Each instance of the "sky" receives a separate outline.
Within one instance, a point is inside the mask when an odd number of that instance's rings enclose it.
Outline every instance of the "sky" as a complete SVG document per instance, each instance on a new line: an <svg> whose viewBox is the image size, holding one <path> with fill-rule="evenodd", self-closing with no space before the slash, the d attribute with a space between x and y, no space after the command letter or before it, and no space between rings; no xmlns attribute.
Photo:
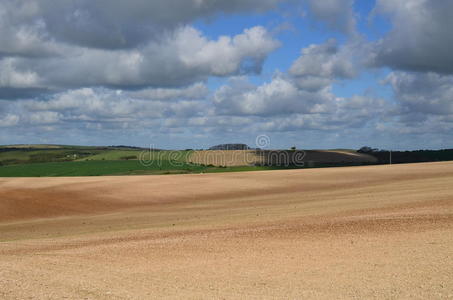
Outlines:
<svg viewBox="0 0 453 300"><path fill-rule="evenodd" d="M453 148L453 35L452 0L240 0L27 0L1 0L0 5L0 144L128 145L169 149L204 148L223 143L245 143L254 148L258 137L266 136L266 147L274 149L293 147L308 149L359 148L366 145L382 149L430 149Z"/></svg>

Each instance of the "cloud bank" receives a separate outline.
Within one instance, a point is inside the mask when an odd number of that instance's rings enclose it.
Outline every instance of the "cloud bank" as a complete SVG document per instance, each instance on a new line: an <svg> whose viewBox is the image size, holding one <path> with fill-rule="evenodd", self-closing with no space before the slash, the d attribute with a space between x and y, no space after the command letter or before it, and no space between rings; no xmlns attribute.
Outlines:
<svg viewBox="0 0 453 300"><path fill-rule="evenodd" d="M396 144L403 148L417 147L422 139L429 139L432 147L449 146L453 124L453 59L451 53L453 38L449 31L453 24L449 14L453 7L450 1L409 0L405 1L377 0L372 11L361 11L356 0L303 1L306 14L296 17L303 21L306 17L322 27L313 29L307 23L299 28L301 35L294 33L294 40L282 39L271 20L277 15L284 19L300 6L293 0L182 0L148 1L91 0L71 1L32 0L28 1L4 0L0 5L0 144L37 142L147 145L153 138L175 147L203 145L207 143L252 141L255 134L273 134L280 145L292 144L294 140L324 147L339 146L362 146L356 143L379 143L384 146ZM384 18L389 24L389 30L376 39L369 38L362 22L371 17L373 27L373 19ZM197 24L213 24L218 20L230 20L227 27L213 34ZM258 23L236 26L235 22L244 16L261 16ZM289 68L281 70L266 68L266 63L289 60ZM369 93L367 85L390 92ZM281 57L282 53L297 53L291 58ZM290 45L298 49L283 52ZM316 37L320 33L327 37L320 40Z"/></svg>

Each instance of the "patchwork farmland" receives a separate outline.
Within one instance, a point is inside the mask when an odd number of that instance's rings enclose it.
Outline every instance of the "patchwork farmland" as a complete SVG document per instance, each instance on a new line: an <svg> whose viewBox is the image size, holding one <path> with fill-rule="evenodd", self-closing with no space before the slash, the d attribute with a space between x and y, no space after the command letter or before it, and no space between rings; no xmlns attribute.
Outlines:
<svg viewBox="0 0 453 300"><path fill-rule="evenodd" d="M203 151L195 151L189 156L187 161L192 163L217 166L262 166L285 167L323 166L371 164L377 162L377 159L370 155L353 151L337 150L246 150L207 150Z"/></svg>
<svg viewBox="0 0 453 300"><path fill-rule="evenodd" d="M218 150L192 151L194 150L176 151L139 148L120 146L108 146L104 147L88 146L41 145L17 145L0 147L0 177L33 177L122 175L153 175L222 172L250 171L312 167L341 166L372 164L376 162L376 157L354 151L300 150L295 151L283 150L230 150L226 151Z"/></svg>

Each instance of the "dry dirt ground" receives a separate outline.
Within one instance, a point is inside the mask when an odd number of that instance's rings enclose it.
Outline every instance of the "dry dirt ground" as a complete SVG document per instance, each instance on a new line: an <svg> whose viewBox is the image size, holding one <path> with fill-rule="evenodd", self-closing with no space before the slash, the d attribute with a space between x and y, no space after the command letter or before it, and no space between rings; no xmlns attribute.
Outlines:
<svg viewBox="0 0 453 300"><path fill-rule="evenodd" d="M70 178L0 178L0 299L142 299L165 298L204 299L308 299L331 298L368 299L453 299L453 163L441 163L238 173L155 176Z"/></svg>
<svg viewBox="0 0 453 300"><path fill-rule="evenodd" d="M204 150L202 151L194 151L187 159L188 162L198 164L220 166L244 166L253 165L261 162L261 160L254 150Z"/></svg>

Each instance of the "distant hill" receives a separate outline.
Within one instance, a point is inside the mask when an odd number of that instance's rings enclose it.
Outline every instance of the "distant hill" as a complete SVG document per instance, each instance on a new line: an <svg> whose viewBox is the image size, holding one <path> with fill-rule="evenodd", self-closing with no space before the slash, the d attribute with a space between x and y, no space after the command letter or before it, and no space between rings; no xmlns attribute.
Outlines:
<svg viewBox="0 0 453 300"><path fill-rule="evenodd" d="M86 160L125 160L138 159L139 155L146 149L142 148L125 146L82 146L60 145L48 145L44 144L40 145L30 144L23 144L19 145L10 145L0 146L0 166L19 164L54 162L64 162ZM156 148L152 150L158 151Z"/></svg>
<svg viewBox="0 0 453 300"><path fill-rule="evenodd" d="M9 176L85 176L131 174L164 174L270 170L290 168L307 168L353 166L377 164L388 164L390 160L390 152L369 147L363 147L357 151L349 149L317 150L270 150L252 149L245 144L236 143L234 144L223 144L212 147L208 150L195 151L191 150L177 151L139 148L121 145L109 146L85 146L53 145L49 144L37 145L29 144L0 146L0 177ZM437 150L399 151L392 152L392 163L406 163L444 161L453 160L453 149Z"/></svg>
<svg viewBox="0 0 453 300"><path fill-rule="evenodd" d="M219 166L258 166L281 167L318 167L341 166L374 164L378 161L374 156L362 153L358 153L354 151L342 150L257 150L245 150L223 151L233 149L221 146L221 150L194 151L192 155L187 158L189 162L197 164Z"/></svg>
<svg viewBox="0 0 453 300"><path fill-rule="evenodd" d="M249 150L251 149L248 145L244 144L221 144L209 148L209 150Z"/></svg>
<svg viewBox="0 0 453 300"><path fill-rule="evenodd" d="M390 157L393 158L391 162L395 164L400 163L407 163L430 162L445 161L449 161L453 160L453 149L429 150L402 151L393 151L390 153L389 151L385 150L374 149L369 147L364 147L360 149L359 148L358 153L368 154L376 158L378 164L386 164L390 163Z"/></svg>
<svg viewBox="0 0 453 300"><path fill-rule="evenodd" d="M0 149L58 149L63 148L65 147L61 145L45 144L17 144L13 145L0 145Z"/></svg>

